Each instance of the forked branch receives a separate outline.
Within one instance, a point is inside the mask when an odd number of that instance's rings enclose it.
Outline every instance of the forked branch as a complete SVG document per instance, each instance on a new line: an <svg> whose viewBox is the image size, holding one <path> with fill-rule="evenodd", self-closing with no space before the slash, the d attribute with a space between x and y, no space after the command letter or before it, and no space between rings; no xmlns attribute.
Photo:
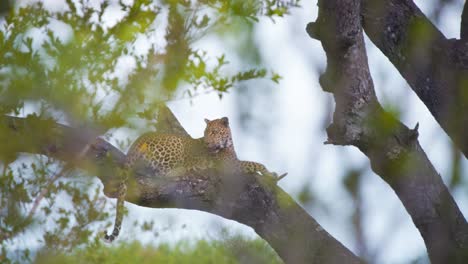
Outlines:
<svg viewBox="0 0 468 264"><path fill-rule="evenodd" d="M372 41L385 55L393 64L431 113L455 144L464 154L468 159L468 138L466 134L468 127L468 99L466 92L468 88L468 45L466 41L467 21L466 4L462 17L462 29L461 34L462 40L447 39L431 22L411 0L362 0L362 13L364 31Z"/></svg>
<svg viewBox="0 0 468 264"><path fill-rule="evenodd" d="M358 147L369 158L372 169L384 179L396 193L410 215L424 240L432 263L468 263L468 226L456 203L419 144L417 139L418 133L418 125L413 129L409 129L391 115L383 110L377 100L369 70L361 25L361 9L359 0L320 0L319 5L319 15L316 23L310 23L306 28L311 37L320 40L327 55L327 70L321 77L320 81L324 90L333 93L336 103L333 122L327 129L328 137L327 142L338 145L349 145Z"/></svg>

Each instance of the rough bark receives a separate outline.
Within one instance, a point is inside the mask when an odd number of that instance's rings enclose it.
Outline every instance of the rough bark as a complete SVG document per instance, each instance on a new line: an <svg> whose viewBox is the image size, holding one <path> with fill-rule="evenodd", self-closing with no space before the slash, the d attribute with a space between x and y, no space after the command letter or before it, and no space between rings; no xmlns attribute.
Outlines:
<svg viewBox="0 0 468 264"><path fill-rule="evenodd" d="M460 35L460 39L465 42L468 40L468 5L466 1L462 12L461 23Z"/></svg>
<svg viewBox="0 0 468 264"><path fill-rule="evenodd" d="M372 41L387 57L394 65L413 90L427 107L436 120L462 152L468 158L468 138L466 134L468 127L468 44L465 40L458 40L448 39L431 23L411 0L362 0L362 13L364 30ZM466 36L466 12L464 12L462 23L462 37Z"/></svg>
<svg viewBox="0 0 468 264"><path fill-rule="evenodd" d="M225 171L212 169L176 178L166 179L152 175L152 182L141 187L134 179L136 174L143 171L131 171L129 177L129 194L126 201L142 206L154 208L180 208L200 210L219 215L225 218L235 220L251 227L272 246L285 263L361 263L361 260L330 235L298 204L271 179L266 177L257 177L250 175L232 175ZM9 131L8 139L16 144L8 151L36 153L47 155L69 163L85 145L91 143L89 150L80 161L75 159L73 165L98 176L105 186L104 192L108 194L112 192L125 159L125 154L101 138L95 139L93 131L77 131L73 128L55 123L51 120L40 120L34 117L23 118L3 117L0 121L0 130ZM168 131L177 131L186 133L170 112L169 115L161 119L168 125ZM51 128L54 133L43 135L43 127Z"/></svg>
<svg viewBox="0 0 468 264"><path fill-rule="evenodd" d="M333 93L336 103L333 122L327 129L328 143L338 145L352 145L357 147L369 158L372 169L386 181L399 197L423 238L430 258L433 263L468 263L468 226L466 221L441 178L428 159L417 140L418 135L417 126L413 129L409 129L391 115L383 110L377 100L369 71L361 24L359 0L321 0L319 4L319 15L315 23L310 23L306 29L310 36L321 41L327 56L327 69L320 79L323 90Z"/></svg>

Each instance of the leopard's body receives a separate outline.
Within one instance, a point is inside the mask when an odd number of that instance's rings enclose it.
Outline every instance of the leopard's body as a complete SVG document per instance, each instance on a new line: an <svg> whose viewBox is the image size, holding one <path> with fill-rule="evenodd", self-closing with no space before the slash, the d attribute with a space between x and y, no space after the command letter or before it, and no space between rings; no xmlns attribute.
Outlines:
<svg viewBox="0 0 468 264"><path fill-rule="evenodd" d="M138 138L132 145L127 154L126 167L130 169L140 163L144 164L152 169L152 175L156 175L160 177L172 177L181 176L188 172L206 169L222 164L234 173L260 174L274 177L279 180L287 174L283 174L279 178L276 173L269 172L264 165L256 162L244 161L238 160L233 144L231 132L228 119L226 117L210 121L205 119L207 125L204 133L204 137L200 139L195 139L178 135L154 133L147 133ZM125 197L125 185L119 188L116 218L114 230L110 236L106 234L105 239L110 242L114 240L118 235L120 230L123 216L123 201Z"/></svg>
<svg viewBox="0 0 468 264"><path fill-rule="evenodd" d="M173 176L177 176L177 169L192 170L197 170L197 168L202 168L209 167L209 162L210 158L206 149L201 139L194 139L182 136L169 134L163 134L151 132L143 135L134 142L127 153L126 167L131 168L140 163L144 164L153 170L153 174L162 177Z"/></svg>

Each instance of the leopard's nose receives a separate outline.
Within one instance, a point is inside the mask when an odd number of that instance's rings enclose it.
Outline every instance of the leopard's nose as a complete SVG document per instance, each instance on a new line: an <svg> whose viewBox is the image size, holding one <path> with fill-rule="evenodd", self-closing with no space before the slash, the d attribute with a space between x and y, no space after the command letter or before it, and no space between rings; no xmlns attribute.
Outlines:
<svg viewBox="0 0 468 264"><path fill-rule="evenodd" d="M208 143L208 148L211 150L215 150L219 147L215 144L213 143L209 144Z"/></svg>

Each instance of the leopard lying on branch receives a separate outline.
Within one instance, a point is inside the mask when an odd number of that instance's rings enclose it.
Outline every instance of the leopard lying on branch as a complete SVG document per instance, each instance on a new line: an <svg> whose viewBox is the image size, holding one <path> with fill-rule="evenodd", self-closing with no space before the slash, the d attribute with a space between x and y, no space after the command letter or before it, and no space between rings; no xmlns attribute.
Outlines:
<svg viewBox="0 0 468 264"><path fill-rule="evenodd" d="M187 172L203 170L221 165L226 166L232 173L241 173L263 175L273 177L277 182L288 174L286 173L279 176L276 173L268 171L264 165L256 162L238 160L233 144L232 136L227 116L223 118L212 120L205 119L206 125L203 138L198 139L194 139L190 137L172 134L163 134L155 132L146 133L140 137L133 143L128 152L126 158L126 169L131 169L138 164L144 164L150 168L156 177L177 177L182 176ZM110 243L117 237L120 231L124 212L124 202L127 188L124 180L119 186L118 190L117 201L116 217L113 231L111 235L105 234L105 240Z"/></svg>

